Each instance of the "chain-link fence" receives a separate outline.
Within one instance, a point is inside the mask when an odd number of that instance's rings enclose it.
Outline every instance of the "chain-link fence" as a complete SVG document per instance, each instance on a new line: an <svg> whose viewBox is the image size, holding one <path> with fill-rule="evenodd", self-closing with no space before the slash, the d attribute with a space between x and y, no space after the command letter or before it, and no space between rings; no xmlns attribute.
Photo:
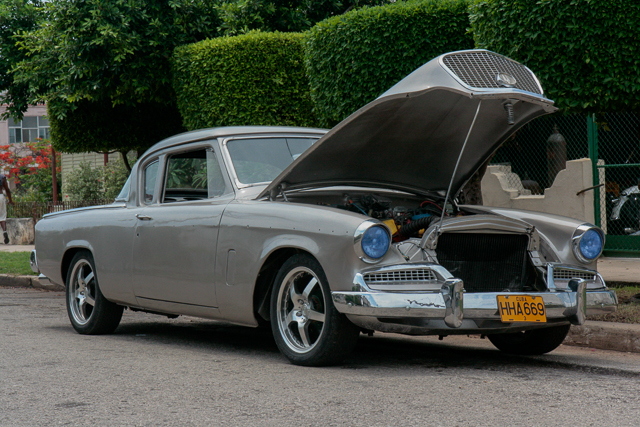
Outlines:
<svg viewBox="0 0 640 427"><path fill-rule="evenodd" d="M559 171L565 168L566 161L582 158L591 158L593 166L595 201L594 212L597 225L601 226L607 235L607 251L611 253L640 253L640 192L639 188L640 174L640 117L633 113L611 113L597 116L557 114L540 118L524 126L497 151L490 164L505 165L506 178L510 186L522 195L541 195L550 187Z"/></svg>
<svg viewBox="0 0 640 427"><path fill-rule="evenodd" d="M556 114L535 120L524 126L498 150L490 163L510 166L512 174L507 174L507 180L513 189L519 189L524 196L530 194L537 195L544 194L545 189L551 187L558 172L565 168L566 161L588 157L589 151L587 140L587 124L585 116L573 115L569 116Z"/></svg>
<svg viewBox="0 0 640 427"><path fill-rule="evenodd" d="M611 113L595 117L594 126L596 128L594 146L592 156L600 160L597 166L598 181L605 185L596 192L598 202L595 207L596 218L607 234L607 250L613 253L640 252L640 118L637 114L625 113Z"/></svg>

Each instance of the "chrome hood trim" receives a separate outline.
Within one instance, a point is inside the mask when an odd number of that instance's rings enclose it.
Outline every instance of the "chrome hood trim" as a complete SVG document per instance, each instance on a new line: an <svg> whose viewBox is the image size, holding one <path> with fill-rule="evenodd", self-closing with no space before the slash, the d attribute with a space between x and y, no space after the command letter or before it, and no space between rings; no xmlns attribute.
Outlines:
<svg viewBox="0 0 640 427"><path fill-rule="evenodd" d="M525 67L503 56L483 50L474 50L448 53L434 59L416 70L378 98L354 113L331 130L281 173L258 197L274 196L282 190L342 185L388 188L416 193L446 191L451 181L454 195L499 146L521 127L532 119L557 110L551 100L545 98L535 76ZM529 74L529 82L520 89L517 84L513 87L492 87L486 81L493 69L502 70L503 64L517 68L520 74ZM475 81L479 87L470 86L474 81L463 76L464 63L454 71L444 63L453 57L469 61L467 72L474 76L483 67L484 77ZM452 179L457 159L481 100L477 121L471 133L457 171ZM510 125L505 103L512 103L512 123Z"/></svg>

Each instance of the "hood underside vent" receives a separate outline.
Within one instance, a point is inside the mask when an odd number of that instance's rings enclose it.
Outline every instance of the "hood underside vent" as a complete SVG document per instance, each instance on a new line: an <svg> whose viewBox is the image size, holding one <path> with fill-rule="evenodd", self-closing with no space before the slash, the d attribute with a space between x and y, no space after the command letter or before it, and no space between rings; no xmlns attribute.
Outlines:
<svg viewBox="0 0 640 427"><path fill-rule="evenodd" d="M500 55L485 51L469 51L449 54L442 57L443 64L460 80L466 85L471 88L500 88L505 86L500 84L500 76L506 74L515 80L510 87L541 95L544 94L539 84L531 71L525 66Z"/></svg>

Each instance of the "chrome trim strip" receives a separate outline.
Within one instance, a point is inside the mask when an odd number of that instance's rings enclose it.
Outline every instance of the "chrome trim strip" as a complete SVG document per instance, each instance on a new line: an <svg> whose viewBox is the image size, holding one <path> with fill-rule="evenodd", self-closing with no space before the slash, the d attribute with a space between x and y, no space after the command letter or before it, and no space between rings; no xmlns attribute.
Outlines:
<svg viewBox="0 0 640 427"><path fill-rule="evenodd" d="M37 250L33 249L30 254L30 258L29 260L30 266L33 272L37 274L40 274L39 269L37 265L36 251Z"/></svg>
<svg viewBox="0 0 640 427"><path fill-rule="evenodd" d="M600 284L599 288L604 288L606 287L604 279L599 272L589 269L582 268L571 265L562 264L558 263L548 263L547 266L547 275L546 273L547 288L551 291L557 290L558 288L555 283L554 272L555 268L565 270L574 271L578 273L585 273L596 276L597 280L594 282L589 281L585 281L587 284L592 283Z"/></svg>
<svg viewBox="0 0 640 427"><path fill-rule="evenodd" d="M126 208L126 203L115 202L108 205L100 205L83 207L54 212L48 213L42 216L46 218L62 214L68 214L66 213L76 212L95 209L107 209Z"/></svg>

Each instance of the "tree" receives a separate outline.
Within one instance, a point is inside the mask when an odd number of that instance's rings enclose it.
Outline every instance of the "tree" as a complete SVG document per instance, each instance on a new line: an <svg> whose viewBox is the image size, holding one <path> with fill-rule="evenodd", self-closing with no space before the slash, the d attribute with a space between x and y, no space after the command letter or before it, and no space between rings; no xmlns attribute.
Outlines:
<svg viewBox="0 0 640 427"><path fill-rule="evenodd" d="M347 0L343 2L339 0L235 0L224 2L218 7L222 23L220 29L225 35L236 35L246 33L252 30L289 32L300 32L308 29L316 23L332 16L342 14L354 8L364 6L375 6L393 2L393 0Z"/></svg>
<svg viewBox="0 0 640 427"><path fill-rule="evenodd" d="M88 118L83 108L113 108L116 115L124 110L132 115L121 115L124 121L115 125L126 128L140 128L141 117L137 113L145 108L155 110L175 109L175 96L171 86L171 71L169 59L175 47L218 35L219 23L215 6L218 0L52 0L45 3L47 18L40 27L21 36L19 45L29 56L18 64L15 70L16 80L32 87L37 96L32 101L47 102L50 121L74 120L77 124ZM55 148L67 152L96 150L95 140L102 138L101 150L141 149L140 136L124 132L112 132L106 135L96 128L84 127L80 133L73 130L74 137L59 138L60 133L54 137ZM177 129L158 126L170 133L161 133L160 138L171 135ZM145 122L146 126L154 126L153 122Z"/></svg>
<svg viewBox="0 0 640 427"><path fill-rule="evenodd" d="M640 22L640 4L635 0L576 0L572 1L556 0L531 1L527 0L483 0L472 4L470 17L472 30L477 47L484 48L500 53L525 64L536 73L548 97L564 112L593 113L640 110L640 37L638 33Z"/></svg>
<svg viewBox="0 0 640 427"><path fill-rule="evenodd" d="M0 104L6 104L7 108L1 119L5 119L11 116L18 120L22 120L22 115L28 108L30 82L15 82L11 69L20 62L27 59L26 52L16 47L17 37L21 34L34 30L44 15L41 0L1 0L0 5Z"/></svg>

